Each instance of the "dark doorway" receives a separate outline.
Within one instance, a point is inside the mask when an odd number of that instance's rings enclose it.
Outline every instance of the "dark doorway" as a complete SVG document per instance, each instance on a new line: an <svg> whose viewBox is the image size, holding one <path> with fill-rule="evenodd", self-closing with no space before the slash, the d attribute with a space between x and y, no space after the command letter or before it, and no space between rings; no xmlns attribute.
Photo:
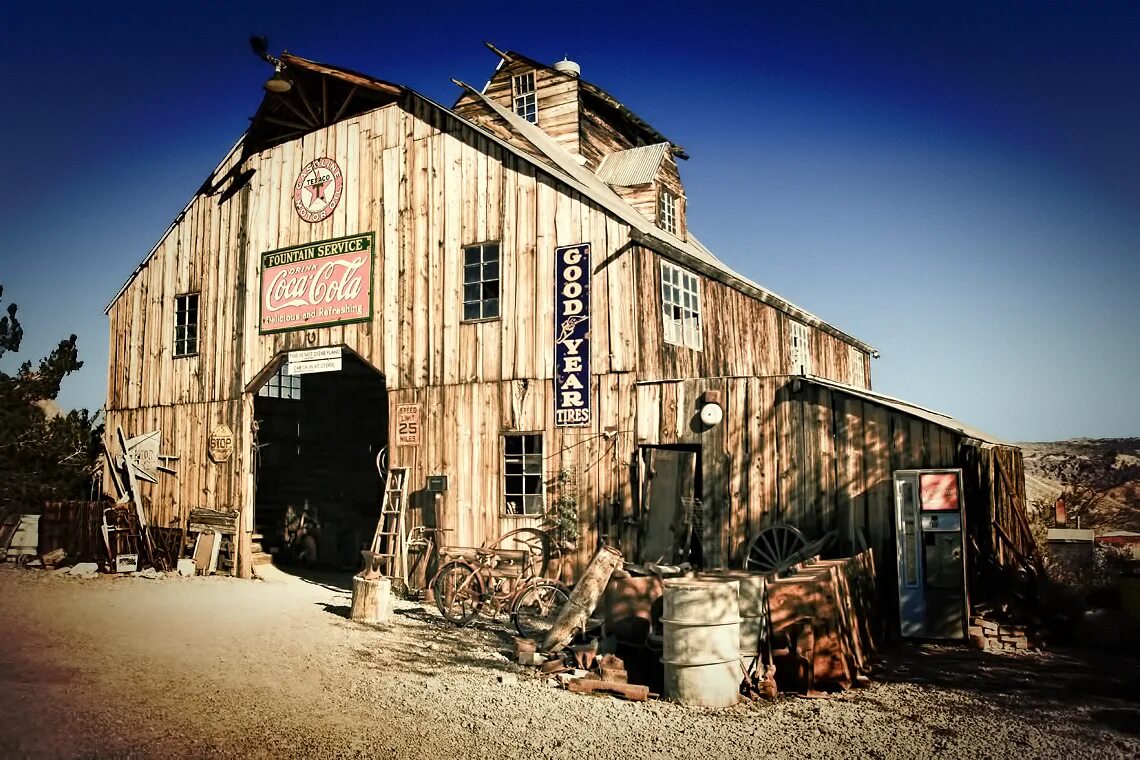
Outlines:
<svg viewBox="0 0 1140 760"><path fill-rule="evenodd" d="M637 543L634 558L637 563L654 562L674 563L689 562L700 567L703 561L702 543L703 517L700 500L701 486L700 447L668 447L644 446L639 448L640 496L641 512L638 523Z"/></svg>
<svg viewBox="0 0 1140 760"><path fill-rule="evenodd" d="M257 438L255 531L262 551L273 556L275 565L349 570L360 566L360 549L368 546L379 515L382 487L376 463L378 453L387 446L388 402L384 376L346 350L340 370L291 376L284 361L255 393L254 410L258 426Z"/></svg>

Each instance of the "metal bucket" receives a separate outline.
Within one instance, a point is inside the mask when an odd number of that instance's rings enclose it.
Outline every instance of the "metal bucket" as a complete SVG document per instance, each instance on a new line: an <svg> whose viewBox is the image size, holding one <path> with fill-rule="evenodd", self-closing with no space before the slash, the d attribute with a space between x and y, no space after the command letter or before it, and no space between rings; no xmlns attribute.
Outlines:
<svg viewBox="0 0 1140 760"><path fill-rule="evenodd" d="M663 642L664 688L666 696L685 704L713 707L724 707L736 704L743 675L740 665L740 648L739 583L734 580L680 578L664 580L663 585Z"/></svg>
<svg viewBox="0 0 1140 760"><path fill-rule="evenodd" d="M742 657L750 658L761 654L761 647L767 636L767 620L765 598L767 575L760 573L728 569L709 571L698 576L702 578L725 580L736 580L739 584L739 613L741 620L739 646Z"/></svg>

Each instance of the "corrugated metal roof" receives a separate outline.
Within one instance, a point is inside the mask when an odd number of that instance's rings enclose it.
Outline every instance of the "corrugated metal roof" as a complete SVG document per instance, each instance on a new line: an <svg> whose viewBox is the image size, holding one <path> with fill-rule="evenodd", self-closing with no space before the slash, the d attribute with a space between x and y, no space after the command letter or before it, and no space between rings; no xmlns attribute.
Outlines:
<svg viewBox="0 0 1140 760"><path fill-rule="evenodd" d="M669 143L660 143L652 145L637 147L606 155L596 171L597 176L609 185L629 186L647 184L653 182L669 147Z"/></svg>
<svg viewBox="0 0 1140 760"><path fill-rule="evenodd" d="M872 391L806 374L799 379L855 396L870 402L896 410L938 425L942 427L970 438L996 445L1012 447L1014 445L977 429L949 415L896 398Z"/></svg>

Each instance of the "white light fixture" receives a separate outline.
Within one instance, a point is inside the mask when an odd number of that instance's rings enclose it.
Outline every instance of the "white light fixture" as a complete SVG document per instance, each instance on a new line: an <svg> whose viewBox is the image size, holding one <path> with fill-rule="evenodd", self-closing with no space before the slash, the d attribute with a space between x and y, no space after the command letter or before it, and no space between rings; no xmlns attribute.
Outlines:
<svg viewBox="0 0 1140 760"><path fill-rule="evenodd" d="M292 84L283 74L283 67L280 63L275 66L275 71L271 78L264 83L264 88L269 92L277 94L283 94L288 92L292 89Z"/></svg>
<svg viewBox="0 0 1140 760"><path fill-rule="evenodd" d="M700 418L702 423L709 427L717 426L723 419L723 409L717 402L707 402L702 407L700 411Z"/></svg>

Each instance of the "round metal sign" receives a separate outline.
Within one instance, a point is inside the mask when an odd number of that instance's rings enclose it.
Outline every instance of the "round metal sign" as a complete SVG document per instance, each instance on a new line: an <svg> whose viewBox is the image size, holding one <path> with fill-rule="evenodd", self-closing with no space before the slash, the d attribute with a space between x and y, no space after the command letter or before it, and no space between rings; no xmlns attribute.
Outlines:
<svg viewBox="0 0 1140 760"><path fill-rule="evenodd" d="M340 167L332 158L322 157L307 164L298 175L294 188L294 206L299 216L304 220L311 223L320 222L333 213L341 198L343 191L343 177Z"/></svg>

